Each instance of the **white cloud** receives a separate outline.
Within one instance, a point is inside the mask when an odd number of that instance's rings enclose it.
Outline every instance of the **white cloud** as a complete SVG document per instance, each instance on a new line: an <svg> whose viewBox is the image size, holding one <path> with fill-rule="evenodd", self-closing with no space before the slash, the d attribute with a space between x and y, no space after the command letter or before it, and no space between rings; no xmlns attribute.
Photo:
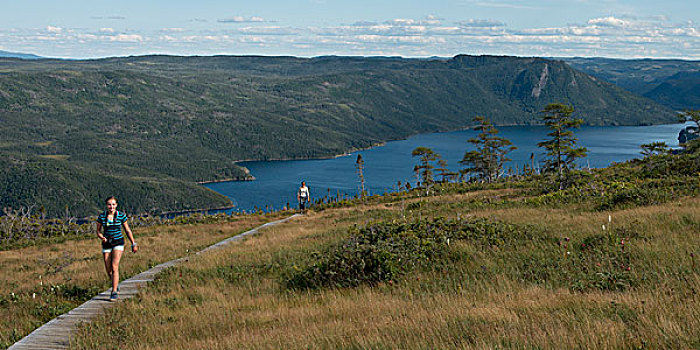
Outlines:
<svg viewBox="0 0 700 350"><path fill-rule="evenodd" d="M160 40L158 41L171 42L175 42L180 41L180 39L176 37L168 35L163 35L158 38Z"/></svg>
<svg viewBox="0 0 700 350"><path fill-rule="evenodd" d="M619 27L623 27L629 25L629 22L625 20L619 19L612 16L608 17L600 18L589 19L588 24L593 25L602 26Z"/></svg>
<svg viewBox="0 0 700 350"><path fill-rule="evenodd" d="M33 38L40 41L56 41L60 40L58 38L54 36L38 35Z"/></svg>
<svg viewBox="0 0 700 350"><path fill-rule="evenodd" d="M304 33L304 29L295 28L291 27L271 26L265 26L261 27L248 27L240 28L232 32L236 33L248 35L264 35L275 36L298 35Z"/></svg>
<svg viewBox="0 0 700 350"><path fill-rule="evenodd" d="M440 25L442 20L440 18L433 16L428 16L423 19L404 19L402 18L389 20L383 23L388 25L395 26L435 26Z"/></svg>
<svg viewBox="0 0 700 350"><path fill-rule="evenodd" d="M462 21L458 22L459 25L463 27L506 27L505 23L498 21L493 20L473 19L468 19L470 20Z"/></svg>
<svg viewBox="0 0 700 350"><path fill-rule="evenodd" d="M222 23L248 23L265 22L264 18L257 16L253 16L249 18L246 18L242 16L233 16L233 17L221 19L218 19L217 22Z"/></svg>
<svg viewBox="0 0 700 350"><path fill-rule="evenodd" d="M245 36L239 39L239 41L242 43L253 43L260 44L265 43L269 40L262 37L254 36Z"/></svg>
<svg viewBox="0 0 700 350"><path fill-rule="evenodd" d="M118 34L120 35L110 36L106 37L111 41L120 42L140 42L144 41L144 40L143 36L136 34Z"/></svg>
<svg viewBox="0 0 700 350"><path fill-rule="evenodd" d="M445 38L433 37L411 36L392 36L370 35L359 35L350 38L362 42L385 43L415 44L422 44L445 43Z"/></svg>
<svg viewBox="0 0 700 350"><path fill-rule="evenodd" d="M383 21L359 21L351 24L297 27L285 25L271 25L261 17L232 17L229 22L241 25L221 26L211 22L208 29L176 28L162 28L146 31L120 32L108 26L93 30L49 26L44 29L17 28L0 31L3 45L15 51L30 52L52 57L94 57L99 54L108 55L138 54L142 50L148 53L199 54L215 53L219 54L320 55L328 54L345 55L368 55L388 53L409 56L425 54L447 56L462 53L537 56L581 56L640 57L644 56L700 59L700 27L694 22L675 23L662 16L637 17L618 15L591 18L580 23L556 26L515 29L496 19L468 19L447 21L434 15L419 18L396 18Z"/></svg>
<svg viewBox="0 0 700 350"><path fill-rule="evenodd" d="M96 35L92 34L80 34L76 35L77 38L83 40L99 40L100 37Z"/></svg>
<svg viewBox="0 0 700 350"><path fill-rule="evenodd" d="M58 34L62 33L63 29L64 28L49 25L49 26L46 27L46 31L47 31L50 33L54 33Z"/></svg>

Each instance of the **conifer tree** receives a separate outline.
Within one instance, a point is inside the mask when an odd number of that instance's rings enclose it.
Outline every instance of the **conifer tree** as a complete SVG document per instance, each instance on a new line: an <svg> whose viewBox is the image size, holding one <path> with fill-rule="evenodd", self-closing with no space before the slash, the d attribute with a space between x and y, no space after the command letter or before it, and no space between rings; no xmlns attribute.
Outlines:
<svg viewBox="0 0 700 350"><path fill-rule="evenodd" d="M439 155L429 148L420 146L412 151L412 157L419 157L419 164L414 166L414 170L419 176L423 184L428 187L434 182L433 177L433 169L436 167L431 163L439 159Z"/></svg>
<svg viewBox="0 0 700 350"><path fill-rule="evenodd" d="M587 156L587 149L584 147L576 147L576 139L573 133L570 129L579 127L583 123L583 119L572 119L571 115L574 111L573 106L566 105L558 103L553 103L546 106L542 112L545 125L552 131L547 134L551 139L537 143L538 147L546 148L548 157L545 162L544 169L545 172L556 172L560 190L565 189L565 178L571 169L575 168L575 159Z"/></svg>
<svg viewBox="0 0 700 350"><path fill-rule="evenodd" d="M489 120L481 116L477 116L472 120L479 123L472 129L480 132L478 136L467 141L475 145L476 150L466 152L460 164L467 166L461 170L462 175L473 174L478 178L490 183L498 179L502 173L505 162L511 160L505 155L516 148L508 139L498 136L499 131L493 126Z"/></svg>

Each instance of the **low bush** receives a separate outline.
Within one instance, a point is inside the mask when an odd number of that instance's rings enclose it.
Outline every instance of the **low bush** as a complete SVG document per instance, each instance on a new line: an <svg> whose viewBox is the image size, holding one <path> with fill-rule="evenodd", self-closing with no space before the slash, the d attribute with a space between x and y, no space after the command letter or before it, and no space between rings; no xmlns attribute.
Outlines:
<svg viewBox="0 0 700 350"><path fill-rule="evenodd" d="M312 256L313 261L306 268L293 267L291 272L286 275L285 285L290 289L314 289L324 287L353 287L363 284L373 285L382 282L394 280L419 267L428 267L445 255L452 241L462 240L488 247L505 245L522 236L515 226L499 222L491 222L485 219L476 219L472 221L450 220L442 218L416 220L409 223L396 221L376 223L360 228L355 227L351 228L348 239L341 243Z"/></svg>

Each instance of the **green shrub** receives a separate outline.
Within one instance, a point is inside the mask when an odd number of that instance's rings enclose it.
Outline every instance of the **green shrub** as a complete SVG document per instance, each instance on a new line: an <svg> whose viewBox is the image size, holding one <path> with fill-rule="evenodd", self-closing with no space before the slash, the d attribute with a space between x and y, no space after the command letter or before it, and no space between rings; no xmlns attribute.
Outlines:
<svg viewBox="0 0 700 350"><path fill-rule="evenodd" d="M387 222L372 224L362 228L353 227L347 240L338 245L331 247L325 252L314 257L316 260L304 269L295 268L286 279L286 286L291 289L311 289L323 287L353 287L362 284L375 284L396 279L405 273L443 254L448 246L449 235L446 229L453 224L443 219L434 219L409 223Z"/></svg>

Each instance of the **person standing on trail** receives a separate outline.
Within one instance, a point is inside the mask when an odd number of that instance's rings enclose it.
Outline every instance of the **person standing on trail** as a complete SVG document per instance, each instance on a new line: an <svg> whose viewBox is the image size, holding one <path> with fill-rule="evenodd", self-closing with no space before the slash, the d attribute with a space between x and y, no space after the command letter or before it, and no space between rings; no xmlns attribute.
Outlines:
<svg viewBox="0 0 700 350"><path fill-rule="evenodd" d="M135 240L127 222L127 217L125 213L117 211L117 201L115 197L110 197L106 199L106 210L99 215L97 219L97 235L102 243L102 250L106 272L112 283L112 290L110 296L110 301L117 301L118 297L119 271L119 263L124 250L124 245L125 241L122 231L122 227L131 243L131 249L134 254L138 251L138 246Z"/></svg>
<svg viewBox="0 0 700 350"><path fill-rule="evenodd" d="M310 193L308 188L305 183L305 181L302 181L297 193L297 197L299 204L299 210L303 211L307 208L306 207L310 200Z"/></svg>

